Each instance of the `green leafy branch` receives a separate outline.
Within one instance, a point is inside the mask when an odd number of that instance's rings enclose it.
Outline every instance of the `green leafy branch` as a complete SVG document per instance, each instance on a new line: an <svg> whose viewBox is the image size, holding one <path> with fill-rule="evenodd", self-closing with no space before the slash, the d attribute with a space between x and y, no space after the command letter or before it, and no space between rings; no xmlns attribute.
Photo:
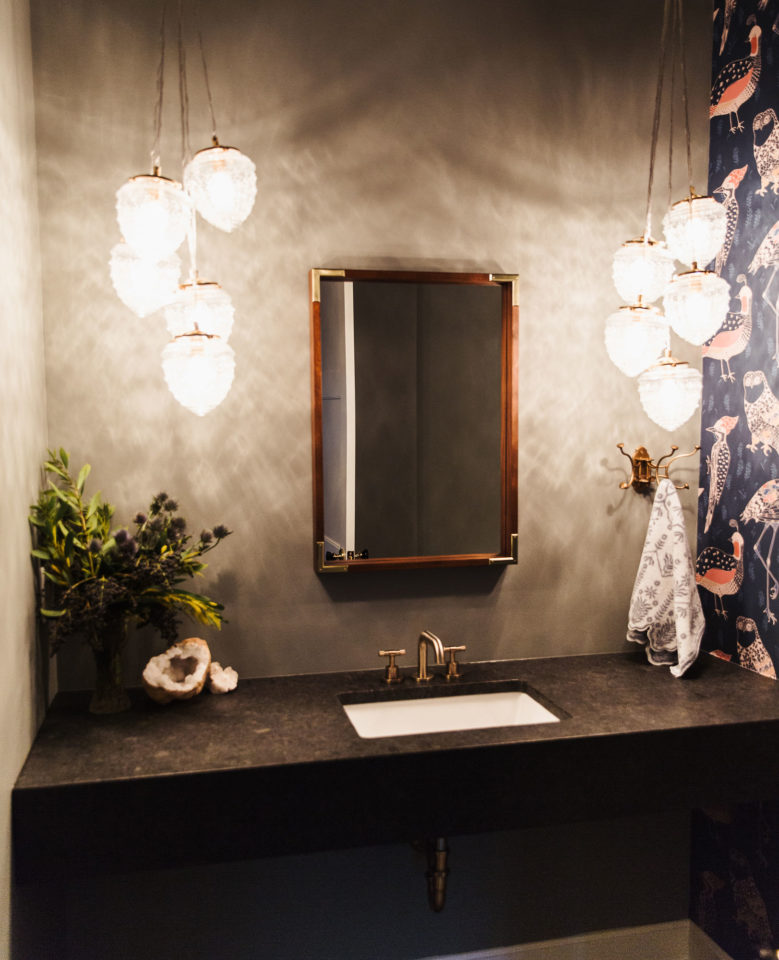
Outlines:
<svg viewBox="0 0 779 960"><path fill-rule="evenodd" d="M207 626L221 627L223 606L207 597L181 588L177 584L202 573L207 567L201 558L232 532L222 525L204 531L194 540L186 531L186 521L178 513L178 503L163 492L153 498L147 513L136 514L132 531L125 527L112 530L113 506L103 501L99 491L87 500L84 490L91 468L86 463L73 478L67 452L61 448L58 453L51 451L43 466L48 479L30 513L34 544L32 552L51 587L46 591L55 601L41 605L40 613L52 622L51 642L54 650L71 635L80 634L95 646L105 625L116 619L133 619L138 626L153 625L168 642L176 637L179 612Z"/></svg>

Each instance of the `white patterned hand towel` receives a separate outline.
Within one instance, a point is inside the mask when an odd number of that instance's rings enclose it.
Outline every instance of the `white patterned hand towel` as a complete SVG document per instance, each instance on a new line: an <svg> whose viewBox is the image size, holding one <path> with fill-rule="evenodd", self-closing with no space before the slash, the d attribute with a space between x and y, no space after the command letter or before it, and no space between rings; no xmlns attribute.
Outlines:
<svg viewBox="0 0 779 960"><path fill-rule="evenodd" d="M704 627L704 617L695 582L693 561L687 536L681 504L673 482L663 478L658 486L630 604L627 639L645 645L649 662L658 665L670 665L672 675L680 677L695 660L698 654Z"/></svg>

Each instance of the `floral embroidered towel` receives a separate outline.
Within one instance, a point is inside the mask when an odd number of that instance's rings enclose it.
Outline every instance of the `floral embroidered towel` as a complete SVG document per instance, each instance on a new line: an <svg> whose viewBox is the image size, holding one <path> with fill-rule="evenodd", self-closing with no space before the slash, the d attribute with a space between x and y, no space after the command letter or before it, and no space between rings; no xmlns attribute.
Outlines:
<svg viewBox="0 0 779 960"><path fill-rule="evenodd" d="M659 481L630 605L627 640L645 645L648 660L655 665L669 665L672 675L681 677L697 657L704 628L704 617L695 581L693 560L688 541L681 504L673 483L666 479Z"/></svg>

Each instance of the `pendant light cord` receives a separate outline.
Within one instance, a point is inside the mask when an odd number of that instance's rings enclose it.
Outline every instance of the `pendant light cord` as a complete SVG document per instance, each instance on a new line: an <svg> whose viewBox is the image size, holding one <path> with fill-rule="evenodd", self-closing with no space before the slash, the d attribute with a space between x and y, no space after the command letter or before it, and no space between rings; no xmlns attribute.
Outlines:
<svg viewBox="0 0 779 960"><path fill-rule="evenodd" d="M186 72L186 56L183 32L184 6L184 0L179 0L178 9L178 54L181 136L182 168L186 167L191 155L189 136L189 109L188 90ZM190 283L195 286L197 282L198 273L197 268L197 234L195 209L193 205L189 228L187 234L187 241L190 265L189 274Z"/></svg>
<svg viewBox="0 0 779 960"><path fill-rule="evenodd" d="M665 71L667 40L669 35L670 5L671 0L665 0L660 48L660 53L652 132L646 210L646 222L644 238L647 243L651 235L651 204L654 176L654 169L659 129L662 102L663 82Z"/></svg>
<svg viewBox="0 0 779 960"><path fill-rule="evenodd" d="M686 146L688 181L691 196L695 193L692 183L693 175L692 170L691 141L687 89L683 16L683 0L676 0L678 25L680 71L682 83L682 98L684 113Z"/></svg>
<svg viewBox="0 0 779 960"><path fill-rule="evenodd" d="M670 48L671 66L669 106L668 149L668 189L666 205L669 209L672 203L673 187L673 165L676 91L676 45L677 41L676 2L673 0L673 7L670 40Z"/></svg>
<svg viewBox="0 0 779 960"><path fill-rule="evenodd" d="M178 51L180 104L182 167L185 167L190 157L189 128L189 107L186 71L186 57L183 33L183 0L179 0L178 11Z"/></svg>
<svg viewBox="0 0 779 960"><path fill-rule="evenodd" d="M163 6L160 31L160 59L158 65L156 82L157 96L154 113L154 139L150 154L152 171L155 175L159 173L160 165L160 156L162 121L162 114L164 83L165 41L165 28L167 1Z"/></svg>
<svg viewBox="0 0 779 960"><path fill-rule="evenodd" d="M187 235L187 241L190 265L189 274L190 283L195 287L198 281L197 256L197 231L195 210L193 208L190 224Z"/></svg>
<svg viewBox="0 0 779 960"><path fill-rule="evenodd" d="M194 4L196 28L197 32L202 65L206 91L212 126L212 141L214 146L218 145L215 114L204 49L204 45L200 21L199 5L196 1Z"/></svg>

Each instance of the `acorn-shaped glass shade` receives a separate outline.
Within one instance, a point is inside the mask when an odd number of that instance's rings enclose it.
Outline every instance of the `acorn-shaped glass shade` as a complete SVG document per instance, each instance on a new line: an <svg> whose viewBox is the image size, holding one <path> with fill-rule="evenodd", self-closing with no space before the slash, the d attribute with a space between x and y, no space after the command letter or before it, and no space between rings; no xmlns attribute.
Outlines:
<svg viewBox="0 0 779 960"><path fill-rule="evenodd" d="M165 309L165 318L168 331L173 338L194 332L214 335L227 342L233 326L234 310L230 296L215 282L198 281L181 285L175 297Z"/></svg>
<svg viewBox="0 0 779 960"><path fill-rule="evenodd" d="M217 145L197 152L184 170L184 186L192 197L198 212L211 224L226 232L230 232L246 220L254 205L257 190L256 169L254 163L236 148Z"/></svg>
<svg viewBox="0 0 779 960"><path fill-rule="evenodd" d="M635 377L658 359L669 344L668 325L661 313L655 307L625 306L611 315L606 321L605 336L606 349L611 360L623 373L630 377Z"/></svg>
<svg viewBox="0 0 779 960"><path fill-rule="evenodd" d="M113 285L119 298L139 317L145 317L171 301L177 294L181 264L180 257L175 253L160 261L151 261L138 256L128 244L122 242L115 245L111 251L110 264L110 273Z"/></svg>
<svg viewBox="0 0 779 960"><path fill-rule="evenodd" d="M662 295L673 273L674 267L674 260L664 244L650 239L639 238L625 242L615 253L613 261L613 278L617 291L627 304L650 304Z"/></svg>
<svg viewBox="0 0 779 960"><path fill-rule="evenodd" d="M663 225L667 246L675 258L685 264L703 268L711 262L724 242L727 228L725 207L710 196L692 196L673 204L665 215Z"/></svg>
<svg viewBox="0 0 779 960"><path fill-rule="evenodd" d="M701 345L716 333L725 320L730 302L730 291L728 283L714 272L698 271L691 271L674 277L667 289L664 300L664 307L667 320L675 332L683 339L694 345Z"/></svg>
<svg viewBox="0 0 779 960"><path fill-rule="evenodd" d="M180 246L186 235L191 221L192 210L190 200L180 183L155 175L140 175L130 179L117 190L116 209L120 231L126 242L140 257L154 261L161 260L169 256Z"/></svg>
<svg viewBox="0 0 779 960"><path fill-rule="evenodd" d="M234 350L219 338L198 334L186 334L169 341L162 353L162 367L167 385L178 402L186 408L199 416L207 414L222 402L227 395L233 382L235 365Z"/></svg>
<svg viewBox="0 0 779 960"><path fill-rule="evenodd" d="M695 412L700 402L702 390L702 376L699 371L669 357L646 371L638 377L638 387L641 404L651 420L668 431L674 431L688 420Z"/></svg>

